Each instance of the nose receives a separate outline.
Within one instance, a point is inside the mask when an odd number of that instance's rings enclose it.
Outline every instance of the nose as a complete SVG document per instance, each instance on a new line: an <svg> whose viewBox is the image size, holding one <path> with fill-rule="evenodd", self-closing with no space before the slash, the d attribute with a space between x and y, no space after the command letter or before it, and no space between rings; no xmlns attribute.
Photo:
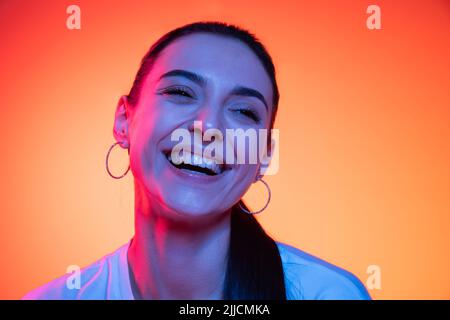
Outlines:
<svg viewBox="0 0 450 320"><path fill-rule="evenodd" d="M194 149L196 145L209 145L213 140L215 144L214 147L214 157L225 163L226 151L230 149L231 155L226 157L233 157L233 148L229 146L226 146L224 139L226 132L225 121L223 113L223 107L218 104L216 105L206 104L198 109L195 117L189 125L189 130L194 134ZM198 121L201 121L200 129ZM209 133L205 131L210 130Z"/></svg>
<svg viewBox="0 0 450 320"><path fill-rule="evenodd" d="M205 131L209 129L219 129L222 133L222 116L220 112L221 108L207 105L201 108L200 108L196 115L195 119L192 122L189 127L190 130L194 131L194 121L201 121L202 131Z"/></svg>

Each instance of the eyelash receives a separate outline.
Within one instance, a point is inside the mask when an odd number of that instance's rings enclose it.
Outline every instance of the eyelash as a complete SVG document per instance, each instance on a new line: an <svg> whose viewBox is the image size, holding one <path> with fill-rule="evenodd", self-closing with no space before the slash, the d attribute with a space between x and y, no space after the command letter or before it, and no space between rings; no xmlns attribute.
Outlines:
<svg viewBox="0 0 450 320"><path fill-rule="evenodd" d="M193 96L185 90L183 88L179 87L173 87L161 92L164 94L175 95L179 95L184 97L193 98Z"/></svg>
<svg viewBox="0 0 450 320"><path fill-rule="evenodd" d="M260 121L260 117L252 110L247 108L242 108L233 110L234 111L240 112L240 113L249 118L250 118L257 123L261 122Z"/></svg>
<svg viewBox="0 0 450 320"><path fill-rule="evenodd" d="M184 97L193 98L191 94L190 94L185 90L181 87L172 87L162 92L162 94L177 95L183 96ZM232 111L236 111L251 119L257 123L259 123L261 119L260 118L253 110L246 108L242 108L240 109L235 109Z"/></svg>

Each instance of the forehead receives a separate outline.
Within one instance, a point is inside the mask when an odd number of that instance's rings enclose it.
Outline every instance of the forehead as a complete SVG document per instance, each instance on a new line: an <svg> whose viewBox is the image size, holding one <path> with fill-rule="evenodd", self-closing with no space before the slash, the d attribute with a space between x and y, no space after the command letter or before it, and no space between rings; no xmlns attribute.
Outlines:
<svg viewBox="0 0 450 320"><path fill-rule="evenodd" d="M258 58L245 43L233 38L223 36L204 33L197 33L190 35L181 37L173 42L164 49L156 60L151 73L150 78L157 79L161 74L174 69L183 69L197 73L206 78L213 85L218 88L229 88L239 85L249 87L260 91L265 97L268 102L272 103L272 83L262 64Z"/></svg>

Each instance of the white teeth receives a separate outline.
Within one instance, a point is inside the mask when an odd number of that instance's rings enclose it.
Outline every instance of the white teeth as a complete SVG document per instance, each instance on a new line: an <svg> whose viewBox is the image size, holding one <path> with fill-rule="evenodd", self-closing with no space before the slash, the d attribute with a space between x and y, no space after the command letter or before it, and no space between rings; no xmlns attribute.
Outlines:
<svg viewBox="0 0 450 320"><path fill-rule="evenodd" d="M207 158L202 157L196 154L182 152L181 155L177 155L173 160L170 153L168 154L168 158L172 163L177 164L185 163L186 164L190 164L211 170L217 174L219 174L223 171L221 165L216 163L214 160Z"/></svg>

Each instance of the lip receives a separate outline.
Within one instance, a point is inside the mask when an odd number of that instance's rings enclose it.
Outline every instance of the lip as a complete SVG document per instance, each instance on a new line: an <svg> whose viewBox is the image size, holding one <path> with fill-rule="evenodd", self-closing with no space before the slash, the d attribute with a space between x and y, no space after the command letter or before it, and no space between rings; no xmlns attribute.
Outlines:
<svg viewBox="0 0 450 320"><path fill-rule="evenodd" d="M167 158L165 153L163 151L161 154L165 161L170 171L180 178L187 179L193 182L207 183L211 183L216 182L223 178L224 177L229 173L231 169L228 168L221 173L217 175L208 175L200 173L191 172L184 170L179 169L174 166L170 162Z"/></svg>
<svg viewBox="0 0 450 320"><path fill-rule="evenodd" d="M222 164L224 167L224 171L227 171L233 168L233 165L228 163L222 159ZM172 149L166 149L162 150L163 155L166 156L172 152ZM191 152L194 154L196 154L202 157L205 156L200 153ZM209 159L214 160L214 158L206 157Z"/></svg>

